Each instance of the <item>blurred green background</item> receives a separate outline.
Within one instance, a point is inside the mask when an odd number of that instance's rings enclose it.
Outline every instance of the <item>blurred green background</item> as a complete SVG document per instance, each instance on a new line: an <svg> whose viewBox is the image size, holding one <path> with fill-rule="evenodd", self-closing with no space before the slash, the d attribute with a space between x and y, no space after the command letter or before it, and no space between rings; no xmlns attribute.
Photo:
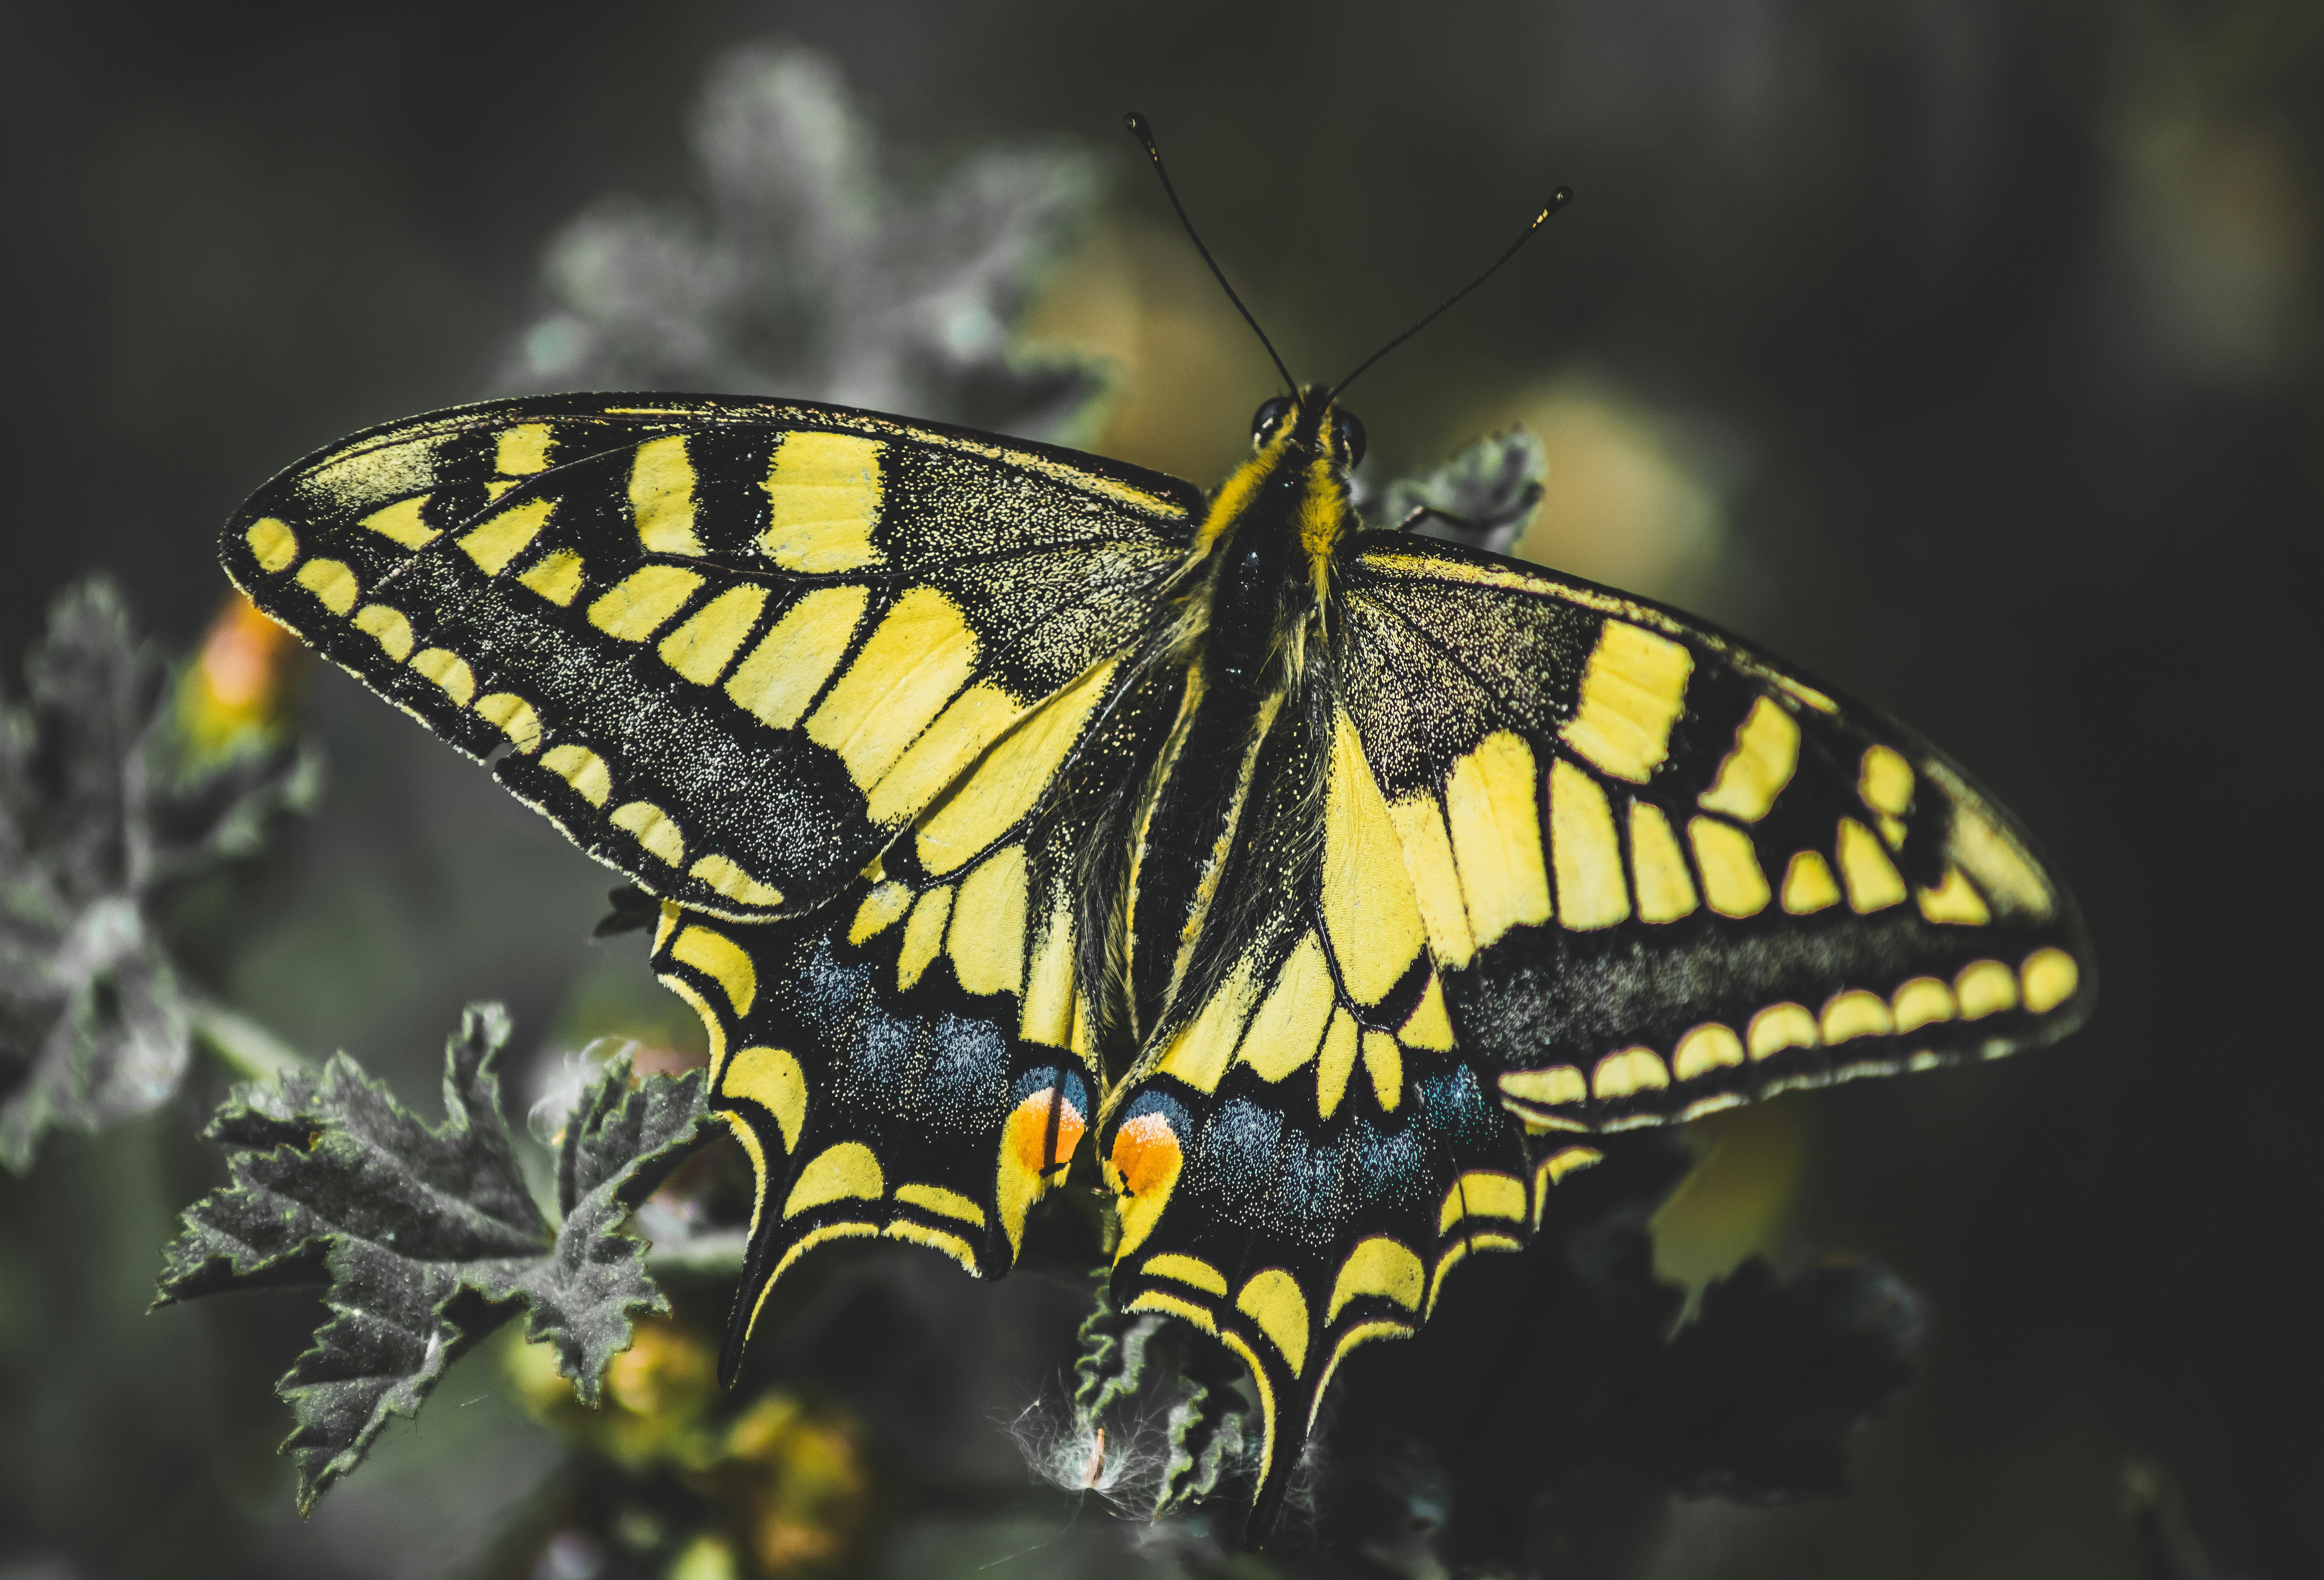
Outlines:
<svg viewBox="0 0 2324 1580"><path fill-rule="evenodd" d="M1118 116L1147 111L1212 246L1301 377L1338 374L1476 269L1559 182L1581 196L1515 264L1360 386L1379 477L1429 467L1478 432L1522 420L1549 448L1548 494L1526 553L1683 603L1906 718L1963 760L2038 832L2090 915L2105 986L2098 1021L2064 1046L2000 1066L1796 1095L1702 1126L1705 1164L1661 1221L1664 1267L1697 1282L1750 1251L1815 1246L1884 1261L1931 1299L1934 1326L1917 1391L1858 1442L1852 1498L1781 1511L1683 1508L1651 1572L1658 1575L2137 1576L2123 1466L2149 1459L2175 1477L2225 1574L2324 1574L2317 1318L2319 664L2315 534L2324 526L2324 9L2272 0L1543 0L1543 4L1125 5L430 4L15 5L0 8L6 516L0 644L12 666L59 587L103 567L172 647L190 647L220 599L215 528L257 482L342 431L484 391L537 313L543 244L604 193L687 194L687 113L721 51L772 37L825 51L853 87L906 186L991 143L1063 140L1089 149L1109 192L1032 313L1028 335L1102 352L1117 378L1092 447L1211 484L1241 451L1270 371L1176 230ZM315 1309L286 1298L142 1314L174 1214L217 1174L193 1132L217 1083L103 1138L55 1137L29 1179L0 1178L0 1575L432 1574L477 1563L558 1455L476 1357L306 1525L293 1516L271 1395ZM466 999L506 998L529 1053L612 1027L680 1043L694 1035L627 945L586 945L610 878L448 752L333 672L312 687L334 777L326 808L262 867L205 896L193 955L221 994L313 1054L344 1046L432 1115L438 1047ZM1056 1298L1006 1287L929 1297L974 1313L977 1365L940 1443L889 1441L877 1365L840 1391L889 1464L1010 1485L1016 1455L980 1413L1041 1382ZM884 1574L966 1572L1049 1535L1050 1503L956 1537L939 1511L887 1532L869 1560ZM1112 1572L1127 1560L1093 1508L1068 1538L990 1572ZM957 1277L910 1253L844 1276L909 1292Z"/></svg>

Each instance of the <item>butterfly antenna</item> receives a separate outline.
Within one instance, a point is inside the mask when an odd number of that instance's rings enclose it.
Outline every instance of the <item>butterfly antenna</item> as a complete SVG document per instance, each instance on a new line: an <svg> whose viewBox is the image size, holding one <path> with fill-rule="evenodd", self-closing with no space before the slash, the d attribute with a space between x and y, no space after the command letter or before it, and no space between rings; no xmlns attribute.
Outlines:
<svg viewBox="0 0 2324 1580"><path fill-rule="evenodd" d="M1262 343L1288 389L1296 399L1298 386L1252 313L1240 298L1193 226L1167 174L1148 122L1139 112L1130 111L1124 116L1124 125L1147 151L1162 185L1187 235L1231 300Z"/></svg>
<svg viewBox="0 0 2324 1580"><path fill-rule="evenodd" d="M1545 205L1499 257L1474 279L1402 333L1367 358L1332 389L1326 403L1328 407L1360 374L1465 297L1508 263L1538 229L1572 200L1573 193L1570 187L1560 187L1553 192Z"/></svg>

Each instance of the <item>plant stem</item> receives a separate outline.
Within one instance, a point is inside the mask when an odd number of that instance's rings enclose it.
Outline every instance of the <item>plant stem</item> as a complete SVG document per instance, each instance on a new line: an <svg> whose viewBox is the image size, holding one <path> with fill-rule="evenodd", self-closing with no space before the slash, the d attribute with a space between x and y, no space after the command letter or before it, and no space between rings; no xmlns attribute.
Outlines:
<svg viewBox="0 0 2324 1580"><path fill-rule="evenodd" d="M271 1030L249 1018L207 999L194 999L189 1007L194 1036L233 1072L246 1079L259 1081L276 1078L287 1072L309 1067L309 1061Z"/></svg>

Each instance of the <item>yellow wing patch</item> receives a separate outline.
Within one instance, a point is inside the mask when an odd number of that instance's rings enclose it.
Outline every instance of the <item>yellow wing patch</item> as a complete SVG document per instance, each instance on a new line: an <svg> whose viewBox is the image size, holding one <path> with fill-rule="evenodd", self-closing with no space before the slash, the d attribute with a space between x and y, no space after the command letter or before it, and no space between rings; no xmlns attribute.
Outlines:
<svg viewBox="0 0 2324 1580"><path fill-rule="evenodd" d="M1561 758L1553 763L1549 777L1552 860L1557 881L1557 919L1564 928L1578 930L1599 929L1628 919L1630 904L1611 806L1603 789L1586 771Z"/></svg>
<svg viewBox="0 0 2324 1580"><path fill-rule="evenodd" d="M555 550L519 576L520 584L547 601L560 607L570 607L585 584L585 566L582 555L571 550Z"/></svg>
<svg viewBox="0 0 2324 1580"><path fill-rule="evenodd" d="M426 522L423 513L429 497L423 494L406 498L375 511L361 519L360 525L382 535L401 547L415 551L425 547L442 534Z"/></svg>
<svg viewBox="0 0 2324 1580"><path fill-rule="evenodd" d="M733 587L719 594L665 637L657 649L662 661L684 678L696 685L708 686L716 682L756 624L769 596L767 588L748 586Z"/></svg>
<svg viewBox="0 0 2324 1580"><path fill-rule="evenodd" d="M725 683L729 698L773 729L794 727L841 660L870 600L867 589L856 587L829 587L811 590L784 612Z"/></svg>
<svg viewBox="0 0 2324 1580"><path fill-rule="evenodd" d="M460 548L486 577L496 576L524 551L549 522L555 504L548 499L533 499L495 513L456 541Z"/></svg>
<svg viewBox="0 0 2324 1580"><path fill-rule="evenodd" d="M1566 744L1605 773L1641 784L1666 757L1670 733L1683 709L1686 687L1694 661L1685 646L1623 620L1607 619L1584 669L1576 714L1560 732Z"/></svg>
<svg viewBox="0 0 2324 1580"><path fill-rule="evenodd" d="M1640 919L1651 923L1666 923L1683 919L1698 909L1698 899L1678 841L1663 809L1649 801L1633 800L1630 810L1629 830L1633 878Z"/></svg>
<svg viewBox="0 0 2324 1580"><path fill-rule="evenodd" d="M1251 1276L1236 1297L1235 1308L1249 1317L1282 1355L1295 1378L1303 1371L1308 1350L1310 1320L1307 1306L1296 1275L1280 1268L1268 1268Z"/></svg>
<svg viewBox="0 0 2324 1580"><path fill-rule="evenodd" d="M359 592L357 579L348 567L341 561L326 558L318 558L308 561L300 568L296 578L300 585L307 588L333 614L344 616L353 609Z"/></svg>
<svg viewBox="0 0 2324 1580"><path fill-rule="evenodd" d="M877 1157L867 1145L853 1141L835 1143L804 1165L784 1204L783 1215L788 1219L835 1201L851 1199L881 1200L886 1194L885 1178Z"/></svg>
<svg viewBox="0 0 2324 1580"><path fill-rule="evenodd" d="M1095 667L1021 720L973 772L961 779L921 822L916 835L917 855L931 873L944 876L964 865L1021 822L1052 782L1098 706L1110 692L1117 665L1111 661Z"/></svg>
<svg viewBox="0 0 2324 1580"><path fill-rule="evenodd" d="M1237 1061L1250 1066L1263 1079L1277 1084L1314 1058L1337 1001L1330 967L1317 936L1311 930L1303 936L1281 968L1242 1037L1236 1054Z"/></svg>
<svg viewBox="0 0 2324 1580"><path fill-rule="evenodd" d="M1444 789L1445 811L1470 932L1479 948L1495 942L1516 926L1541 924L1551 917L1552 899L1543 857L1537 769L1531 747L1517 735L1503 730L1490 735L1453 763Z"/></svg>
<svg viewBox="0 0 2324 1580"><path fill-rule="evenodd" d="M878 564L881 557L872 540L883 499L882 443L855 435L802 430L788 434L776 448L765 486L770 504L770 519L756 547L787 571L822 574L861 569Z"/></svg>
<svg viewBox="0 0 2324 1580"><path fill-rule="evenodd" d="M300 550L295 531L278 517L259 518L245 530L244 538L260 568L270 575L278 574L296 561Z"/></svg>
<svg viewBox="0 0 2324 1580"><path fill-rule="evenodd" d="M1365 757L1353 724L1343 710L1335 710L1324 814L1322 900L1324 930L1345 987L1362 1004L1379 1003L1396 985L1426 941L1420 910L1405 867L1402 846Z"/></svg>
<svg viewBox="0 0 2324 1580"><path fill-rule="evenodd" d="M973 994L1019 993L1023 981L1028 880L1024 847L1012 844L978 865L960 884L950 920L947 947L963 989Z"/></svg>
<svg viewBox="0 0 2324 1580"><path fill-rule="evenodd" d="M1326 1325L1336 1323L1342 1310L1355 1298L1373 1297L1388 1299L1409 1311L1417 1311L1425 1291L1426 1271L1420 1257L1410 1248L1389 1235L1374 1235L1357 1243L1336 1274L1325 1317Z"/></svg>
<svg viewBox="0 0 2324 1580"><path fill-rule="evenodd" d="M695 491L696 477L683 435L669 435L647 440L637 448L627 490L641 547L645 552L695 557L702 555L704 548L695 531Z"/></svg>
<svg viewBox="0 0 2324 1580"><path fill-rule="evenodd" d="M805 725L810 738L837 753L855 783L868 794L940 710L968 681L977 663L977 641L958 605L935 587L908 588L890 609Z"/></svg>
<svg viewBox="0 0 2324 1580"><path fill-rule="evenodd" d="M591 625L609 637L630 642L643 642L667 624L702 586L705 578L700 573L680 567L651 563L634 571L594 601L586 614Z"/></svg>
<svg viewBox="0 0 2324 1580"><path fill-rule="evenodd" d="M373 636L388 658L398 662L407 661L415 645L415 637L410 621L401 611L383 604L368 604L355 614L354 623L357 628Z"/></svg>
<svg viewBox="0 0 2324 1580"><path fill-rule="evenodd" d="M806 1077L797 1058L786 1049L755 1045L732 1053L723 1066L715 1084L721 1096L747 1100L766 1110L777 1122L787 1150L796 1149L804 1123L809 1099Z"/></svg>
<svg viewBox="0 0 2324 1580"><path fill-rule="evenodd" d="M1719 813L1746 824L1763 818L1796 771L1800 734L1797 724L1780 705L1763 696L1758 698L1737 731L1735 746L1720 762L1713 786L1697 799L1702 810Z"/></svg>

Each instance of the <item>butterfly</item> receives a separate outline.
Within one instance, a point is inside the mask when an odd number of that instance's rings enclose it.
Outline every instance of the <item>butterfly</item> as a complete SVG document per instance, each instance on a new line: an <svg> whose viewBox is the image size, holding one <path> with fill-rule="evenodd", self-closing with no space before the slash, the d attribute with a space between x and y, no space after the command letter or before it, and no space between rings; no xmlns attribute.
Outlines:
<svg viewBox="0 0 2324 1580"><path fill-rule="evenodd" d="M221 535L225 568L256 605L461 750L657 902L651 962L707 1028L711 1100L749 1157L757 1183L748 1255L721 1370L730 1381L768 1291L817 1245L877 1236L929 1247L983 1278L1011 1269L1035 1205L1092 1156L1113 1202L1112 1299L1188 1323L1241 1358L1260 1407L1254 1530L1268 1529L1333 1373L1358 1345L1417 1332L1467 1257L1526 1246L1560 1178L1601 1156L1595 1139L1831 1081L1993 1057L2056 1039L2087 1018L2096 983L2080 913L2024 831L1952 762L1904 727L1698 619L1542 568L1361 520L1349 492L1365 431L1327 389L1308 384L1258 408L1250 455L1215 491L1073 450L827 404L658 394L540 396L463 407L374 428L307 457L257 491Z"/></svg>

